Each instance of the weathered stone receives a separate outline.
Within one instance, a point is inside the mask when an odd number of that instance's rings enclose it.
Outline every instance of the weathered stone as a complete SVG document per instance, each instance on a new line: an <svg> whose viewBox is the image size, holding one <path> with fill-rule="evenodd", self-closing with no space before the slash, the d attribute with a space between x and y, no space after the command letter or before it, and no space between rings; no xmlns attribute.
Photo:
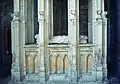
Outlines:
<svg viewBox="0 0 120 84"><path fill-rule="evenodd" d="M31 44L29 45L25 44L25 27L26 29L25 22L26 22L24 12L26 10L24 7L25 3L24 0L16 0L21 4L17 5L19 6L21 10L17 9L19 10L15 12L12 24L13 36L13 49L14 57L12 67L12 72L16 79L15 79L16 84L22 83L29 84L56 84L63 81L63 84L79 84L83 83L86 84L91 81L91 84L101 84L102 79L106 77L106 47L107 44L103 42L102 30L102 28L106 28L106 21L102 21L105 20L104 14L100 12L100 13L97 14L97 10L103 10L101 9L97 9L96 5L97 5L101 6L94 0L92 0L88 3L91 3L90 8L92 8L91 10L91 14L89 14L89 17L91 17L91 25L89 26L92 26L91 31L92 36L87 36L93 38L91 39L92 43L79 44L79 32L78 34L79 28L78 26L79 22L79 0L68 0L68 39L64 36L58 36L62 37L62 41L58 42L59 37L55 37L54 39L56 43L57 41L57 45L51 44L49 46L49 32L52 33L49 31L50 25L50 17L50 11L49 7L53 5L54 4L50 4L49 0L38 0L38 11L39 33L37 39L37 44L33 45ZM19 17L20 21L16 18ZM104 34L106 38L105 31L103 34ZM64 44L65 43L67 39L67 44ZM60 43L64 43L60 45L59 46ZM21 72L24 71L26 72Z"/></svg>

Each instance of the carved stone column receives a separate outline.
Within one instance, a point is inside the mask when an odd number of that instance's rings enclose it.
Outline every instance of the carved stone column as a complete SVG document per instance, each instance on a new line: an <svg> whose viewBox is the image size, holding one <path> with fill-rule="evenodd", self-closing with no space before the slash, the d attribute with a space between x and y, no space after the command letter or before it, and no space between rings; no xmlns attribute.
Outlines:
<svg viewBox="0 0 120 84"><path fill-rule="evenodd" d="M45 6L44 4L45 12L45 18L44 31L44 57L45 61L44 59L45 65L45 78L46 76L45 80L47 81L47 80L49 76L49 53L48 49L49 39L49 33L50 25L50 21L49 23L50 19L49 20L50 16L49 18L50 14L50 10L49 12L50 8L50 0L45 0L45 4L44 2Z"/></svg>
<svg viewBox="0 0 120 84"><path fill-rule="evenodd" d="M97 12L96 14L97 9L97 5L96 0L92 0L92 25L91 23L92 27L92 29L93 35L92 33L93 39L92 40L94 45L95 42L95 32L96 24L96 20Z"/></svg>
<svg viewBox="0 0 120 84"><path fill-rule="evenodd" d="M103 11L103 14L102 19L103 17L102 26L102 75L103 79L102 77L104 83L105 82L107 81L107 21L106 14L104 13L107 13Z"/></svg>
<svg viewBox="0 0 120 84"><path fill-rule="evenodd" d="M20 22L19 35L19 50L20 48L19 54L20 58L19 56L20 64L20 71L21 79L22 81L25 75L26 75L25 64L25 47L24 49L25 43L25 26L26 28L25 22L26 24L25 19L25 10L26 12L25 7L25 0L20 0L20 18L21 16Z"/></svg>
<svg viewBox="0 0 120 84"><path fill-rule="evenodd" d="M102 23L101 10L97 10L96 12L97 12L96 18L96 22L94 30L94 41L96 46L96 50L97 52L100 48L101 51L102 43Z"/></svg>
<svg viewBox="0 0 120 84"><path fill-rule="evenodd" d="M69 55L70 62L71 66L70 64L71 69L70 73L71 71L71 81L73 82L77 82L77 72L76 67L77 69L76 64L76 60L77 52L76 54L77 42L77 30L78 32L77 28L78 28L76 24L77 20L76 18L77 18L76 4L76 0L68 0L68 33L69 41L69 45L71 45L71 49L69 49L68 53L70 56Z"/></svg>
<svg viewBox="0 0 120 84"><path fill-rule="evenodd" d="M40 62L39 65L40 63L39 67L40 79L41 82L45 82L46 80L46 70L47 72L46 63L47 59L46 59L48 55L48 49L47 51L48 41L48 3L49 5L48 0L38 0L38 18L39 22L38 20L39 24L39 43L38 41L39 49L39 56L38 57Z"/></svg>
<svg viewBox="0 0 120 84"><path fill-rule="evenodd" d="M35 15L34 10L34 6L35 8L34 4L34 0L25 0L26 6L25 10L26 9L25 13L26 11L26 17L25 17L27 22L26 25L26 43L34 43L34 13Z"/></svg>
<svg viewBox="0 0 120 84"><path fill-rule="evenodd" d="M20 5L19 7L19 0L14 0L14 12L11 16L13 17L13 20L11 22L11 29L12 33L11 31L12 35L12 56L13 54L12 61L12 65L11 74L12 76L11 81L19 81L20 79L20 71L19 67L20 69L19 62L19 35L20 21L20 15L19 11L20 13L19 9Z"/></svg>
<svg viewBox="0 0 120 84"><path fill-rule="evenodd" d="M24 51L25 37L24 39L25 35L24 37L25 32L24 34L25 30L23 29L25 29L25 25L24 14L24 0L14 0L14 13L12 15L13 19L11 23L12 31L12 51L13 57L12 64L12 68L11 73L12 71L12 76L14 77L16 81L18 81L22 80L24 75L25 75L24 70L25 72L24 67L24 61L25 63L24 56L25 56Z"/></svg>
<svg viewBox="0 0 120 84"><path fill-rule="evenodd" d="M106 16L107 12L104 11L104 0L101 0L101 8L102 12L101 16L102 18L102 62L101 60L102 66L102 81L106 83L107 81L107 20Z"/></svg>
<svg viewBox="0 0 120 84"><path fill-rule="evenodd" d="M12 70L11 68L12 77L16 77L14 78L19 81L20 79L20 71L19 58L19 33L20 23L20 19L19 12L17 12L15 11L12 15L13 19L11 23L12 37L12 56L13 54L12 61Z"/></svg>
<svg viewBox="0 0 120 84"><path fill-rule="evenodd" d="M100 1L96 0L92 0L92 9L93 7L92 12L93 10L92 15L92 19L93 17L92 22L93 36L93 44L95 45L94 50L94 56L95 54L94 58L95 56L94 60L95 58L94 63L94 70L96 74L95 73L96 79L94 80L99 81L101 81L102 77L102 74L100 74L102 71L101 61L102 53L102 24L101 9L101 1L99 0Z"/></svg>

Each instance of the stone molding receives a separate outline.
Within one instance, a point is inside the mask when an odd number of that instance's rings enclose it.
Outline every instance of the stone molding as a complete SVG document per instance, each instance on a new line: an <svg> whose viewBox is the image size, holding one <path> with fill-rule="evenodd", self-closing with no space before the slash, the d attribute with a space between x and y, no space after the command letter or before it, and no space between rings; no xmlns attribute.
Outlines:
<svg viewBox="0 0 120 84"><path fill-rule="evenodd" d="M20 13L18 12L13 12L15 13L11 14L11 18L12 16L13 18L12 22L19 21L20 19Z"/></svg>

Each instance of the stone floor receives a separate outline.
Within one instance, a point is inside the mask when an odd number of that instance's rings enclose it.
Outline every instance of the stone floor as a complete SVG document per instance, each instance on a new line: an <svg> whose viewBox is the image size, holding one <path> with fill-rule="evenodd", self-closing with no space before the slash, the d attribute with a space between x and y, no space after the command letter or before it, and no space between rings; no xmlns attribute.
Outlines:
<svg viewBox="0 0 120 84"><path fill-rule="evenodd" d="M0 84L116 84L120 84L120 83L117 83L119 82L115 79L108 80L110 81L105 83L99 82L100 83L96 82L83 82L73 83L61 81L56 81L49 83L44 83L36 82L22 83L15 83L11 81L10 83L10 77L9 77L5 79L1 79L0 82ZM9 80L9 83L8 82Z"/></svg>
<svg viewBox="0 0 120 84"><path fill-rule="evenodd" d="M94 83L96 82L92 83L94 82L87 83L83 82L84 83L67 83L60 81L56 82L46 83L44 83L33 82L29 83L31 82L27 83L16 83L19 84L119 84L117 83ZM11 84L17 84L15 83L10 83ZM2 84L4 84L3 82ZM9 84L9 83L8 83L8 84Z"/></svg>

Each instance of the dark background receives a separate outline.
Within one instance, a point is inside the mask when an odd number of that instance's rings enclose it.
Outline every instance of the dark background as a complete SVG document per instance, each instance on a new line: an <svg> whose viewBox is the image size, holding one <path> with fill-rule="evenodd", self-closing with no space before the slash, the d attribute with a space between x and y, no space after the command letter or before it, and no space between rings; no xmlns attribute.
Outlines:
<svg viewBox="0 0 120 84"><path fill-rule="evenodd" d="M10 23L12 19L11 16L12 11L13 13L13 0L1 0L0 3L0 78L3 78L8 76L11 75L11 65L12 61L11 48L11 23Z"/></svg>

